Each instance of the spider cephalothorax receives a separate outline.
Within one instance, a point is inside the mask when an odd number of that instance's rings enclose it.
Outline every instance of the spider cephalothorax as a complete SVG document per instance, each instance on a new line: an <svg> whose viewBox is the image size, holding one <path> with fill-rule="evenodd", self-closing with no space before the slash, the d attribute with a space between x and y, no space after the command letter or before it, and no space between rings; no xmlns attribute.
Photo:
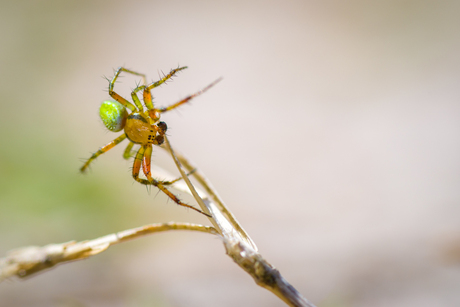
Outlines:
<svg viewBox="0 0 460 307"><path fill-rule="evenodd" d="M100 108L100 116L105 126L111 131L116 132L124 130L124 133L100 149L91 156L81 168L81 172L85 171L92 161L102 154L106 152L127 138L130 141L123 155L126 160L133 156L131 151L135 143L141 146L135 155L132 173L134 179L143 184L156 186L178 204L195 210L206 215L204 212L189 205L183 203L164 186L173 183L154 179L151 175L151 165L152 145L160 145L164 142L165 134L167 127L166 123L160 121L160 114L172 110L204 92L219 81L219 79L209 85L200 91L195 93L168 107L158 108L154 107L152 99L151 90L174 76L178 72L188 67L181 67L171 70L170 73L158 81L147 84L145 75L120 67L116 72L109 84L109 95L116 101L104 101ZM144 85L138 86L131 92L133 103L120 96L113 90L115 82L122 71L143 77ZM137 95L141 90L143 93L143 105ZM139 178L141 166L146 179ZM128 115L127 108L131 111ZM147 109L145 112L144 109L144 104Z"/></svg>

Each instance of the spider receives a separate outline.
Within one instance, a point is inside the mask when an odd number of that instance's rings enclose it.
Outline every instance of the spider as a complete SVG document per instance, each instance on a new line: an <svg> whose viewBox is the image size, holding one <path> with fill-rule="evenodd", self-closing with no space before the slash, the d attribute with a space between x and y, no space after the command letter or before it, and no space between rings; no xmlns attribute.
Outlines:
<svg viewBox="0 0 460 307"><path fill-rule="evenodd" d="M127 138L129 143L124 152L123 157L128 160L132 155L131 151L135 143L141 145L135 156L132 171L133 178L138 182L145 185L154 185L163 192L177 204L194 210L208 216L208 214L190 205L184 203L176 196L165 187L175 182L180 179L172 181L162 181L153 178L151 174L151 165L152 145L159 145L163 144L167 127L166 123L160 120L160 114L174 109L186 103L193 98L203 93L222 79L220 78L201 90L167 107L159 108L155 107L152 100L151 90L161 85L180 71L188 68L186 66L173 69L166 75L158 81L147 84L145 75L122 67L118 68L113 78L109 83L109 95L116 101L104 101L101 106L99 114L106 128L113 132L118 132L124 129L124 133L116 138L112 141L101 148L90 157L80 169L81 172L85 172L91 162L120 143ZM114 91L114 85L121 72L125 72L142 77L144 84L139 86L132 90L131 95L134 105ZM147 110L145 110L137 94L137 93L143 90L143 101ZM139 178L141 166L146 179ZM128 114L127 110L132 111Z"/></svg>

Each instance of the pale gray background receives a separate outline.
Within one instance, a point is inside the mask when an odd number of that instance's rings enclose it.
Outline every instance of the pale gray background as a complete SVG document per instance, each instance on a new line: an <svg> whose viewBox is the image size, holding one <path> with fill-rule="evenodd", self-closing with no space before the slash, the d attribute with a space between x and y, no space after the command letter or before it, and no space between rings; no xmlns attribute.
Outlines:
<svg viewBox="0 0 460 307"><path fill-rule="evenodd" d="M154 189L149 194L129 176L132 163L122 160L123 145L97 160L87 177L78 175L81 160L117 135L106 131L97 116L99 103L107 97L107 83L101 76L112 76L113 69L121 65L147 73L150 81L178 65L189 65L172 83L153 92L159 105L169 105L222 76L225 80L187 106L162 118L169 124L170 140L177 149L187 154L205 173L260 248L261 253L306 297L319 306L460 306L460 88L460 1L329 1L0 1L0 121L2 145L0 167L0 253L22 246L88 239L152 222L177 221L207 222L195 212L177 207ZM258 286L225 255L220 241L204 234L179 232L161 234L118 246L95 258L61 267L28 280L0 283L0 306L284 306L279 299ZM117 86L126 97L137 79L125 76ZM168 164L167 157L155 150L153 164Z"/></svg>

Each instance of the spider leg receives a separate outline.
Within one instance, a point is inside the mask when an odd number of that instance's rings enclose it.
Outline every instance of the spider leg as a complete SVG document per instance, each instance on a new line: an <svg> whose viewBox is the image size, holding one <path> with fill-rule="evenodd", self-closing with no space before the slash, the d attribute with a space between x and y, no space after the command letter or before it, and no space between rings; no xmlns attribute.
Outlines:
<svg viewBox="0 0 460 307"><path fill-rule="evenodd" d="M161 181L162 184L166 186L169 185L171 185L183 179L184 178L181 177L177 178L171 181ZM185 175L187 176L189 176L198 170L196 169L194 169L192 170Z"/></svg>
<svg viewBox="0 0 460 307"><path fill-rule="evenodd" d="M115 100L130 110L134 112L136 111L136 107L131 103L129 101L122 97L118 94L112 90L109 89L109 95Z"/></svg>
<svg viewBox="0 0 460 307"><path fill-rule="evenodd" d="M155 121L159 119L159 115L156 109L154 108L153 103L151 92L152 89L159 86L164 83L169 79L173 77L176 73L182 70L187 68L186 65L185 67L181 67L174 69L173 69L165 76L161 79L155 82L154 82L147 86L141 86L135 89L135 91L138 91L142 89L144 90L143 94L143 98L145 106L146 106L149 111L149 114L151 118Z"/></svg>
<svg viewBox="0 0 460 307"><path fill-rule="evenodd" d="M133 101L137 108L140 112L143 112L143 106L136 93L135 91L134 93L134 89L131 93L131 96Z"/></svg>
<svg viewBox="0 0 460 307"><path fill-rule="evenodd" d="M151 164L152 146L147 144L147 148L145 150L144 155L142 161L142 168L144 173L147 178L152 178L151 175ZM156 181L164 186L171 185L183 179L182 176L171 181L164 181L156 180ZM195 168L185 175L187 175L188 176L192 174L197 170Z"/></svg>
<svg viewBox="0 0 460 307"><path fill-rule="evenodd" d="M146 77L146 75L141 73L136 72L125 68L123 67L119 67L116 72L109 86L109 90L113 90L114 85L117 79L122 71L128 73L138 76L140 76L143 78L144 84L145 85L147 84Z"/></svg>
<svg viewBox="0 0 460 307"><path fill-rule="evenodd" d="M136 155L135 160L133 166L133 178L137 181L145 185L153 185L160 189L164 193L177 204L194 210L205 215L210 217L209 215L198 209L190 205L184 203L166 188L162 182L152 178L150 170L151 168L151 163L152 145L143 145L139 150ZM144 174L147 178L147 180L139 178L139 173L142 164Z"/></svg>
<svg viewBox="0 0 460 307"><path fill-rule="evenodd" d="M193 94L188 96L180 101L174 104L167 107L156 109L159 112L166 112L174 109L178 107L183 104L187 103L187 102L195 97L200 95L216 84L223 79L221 78L219 78L201 90Z"/></svg>
<svg viewBox="0 0 460 307"><path fill-rule="evenodd" d="M80 169L81 172L84 172L91 162L95 159L100 155L106 152L121 142L126 138L126 134L123 134L121 135L112 141L101 148L90 157Z"/></svg>
<svg viewBox="0 0 460 307"><path fill-rule="evenodd" d="M187 68L189 67L185 66L183 67L179 67L175 69L172 69L168 74L158 81L154 82L147 86L145 87L148 88L150 90L161 85L162 84L172 77L178 72Z"/></svg>
<svg viewBox="0 0 460 307"><path fill-rule="evenodd" d="M134 144L133 142L129 142L129 143L126 148L123 155L123 158L127 160L127 159L131 158L134 154L135 153L131 152L132 148L133 148Z"/></svg>
<svg viewBox="0 0 460 307"><path fill-rule="evenodd" d="M126 159L128 159L132 157L137 153L132 151L131 151L133 147L135 144L131 142L130 142L126 148L123 157ZM161 180L161 183L165 186L171 185L183 179L182 177L179 177L175 179L170 181ZM192 170L186 174L188 176L194 173L198 169L194 169ZM150 183L146 183L144 184L148 184Z"/></svg>
<svg viewBox="0 0 460 307"><path fill-rule="evenodd" d="M134 75L140 76L144 79L144 84L146 84L146 76L143 74L132 71L122 67L119 67L116 72L109 84L109 95L114 99L132 111L136 111L136 107L141 113L143 109L142 105L134 91L133 91L131 95L134 102L136 106L133 105L133 104L124 98L122 97L113 90L115 83L119 76L122 71L133 74Z"/></svg>

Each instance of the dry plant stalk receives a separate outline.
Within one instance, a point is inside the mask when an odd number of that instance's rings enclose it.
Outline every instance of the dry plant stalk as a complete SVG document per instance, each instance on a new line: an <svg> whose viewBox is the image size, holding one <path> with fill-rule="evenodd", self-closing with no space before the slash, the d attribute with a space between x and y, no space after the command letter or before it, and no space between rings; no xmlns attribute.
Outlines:
<svg viewBox="0 0 460 307"><path fill-rule="evenodd" d="M73 241L57 244L50 244L42 247L36 246L30 246L13 250L9 252L5 258L0 258L0 282L5 279L14 276L22 278L29 277L35 273L51 268L59 264L71 261L84 259L98 254L108 249L110 246L158 232L173 230L187 230L203 232L213 234L217 234L217 232L213 227L187 223L182 223L171 222L167 223L163 223L147 225L107 235L91 240L87 240L79 242Z"/></svg>
<svg viewBox="0 0 460 307"><path fill-rule="evenodd" d="M169 230L186 230L203 232L221 236L227 254L245 271L252 276L257 284L272 292L290 306L314 307L314 305L306 299L282 277L278 270L269 263L258 253L256 245L244 230L205 177L183 155L174 153L166 137L164 147L170 153L184 181L173 183L175 188L193 196L203 211L211 215L209 219L214 227L195 224L173 222L158 224L153 224L131 229L108 235L95 239L78 242L74 241L58 244L52 244L41 247L34 246L26 247L10 251L5 258L0 258L0 281L15 276L22 278L31 276L33 274L70 261L81 260L99 254L113 245L154 233ZM182 167L189 171L195 170L191 176L195 179L203 190L196 189L186 174Z"/></svg>

